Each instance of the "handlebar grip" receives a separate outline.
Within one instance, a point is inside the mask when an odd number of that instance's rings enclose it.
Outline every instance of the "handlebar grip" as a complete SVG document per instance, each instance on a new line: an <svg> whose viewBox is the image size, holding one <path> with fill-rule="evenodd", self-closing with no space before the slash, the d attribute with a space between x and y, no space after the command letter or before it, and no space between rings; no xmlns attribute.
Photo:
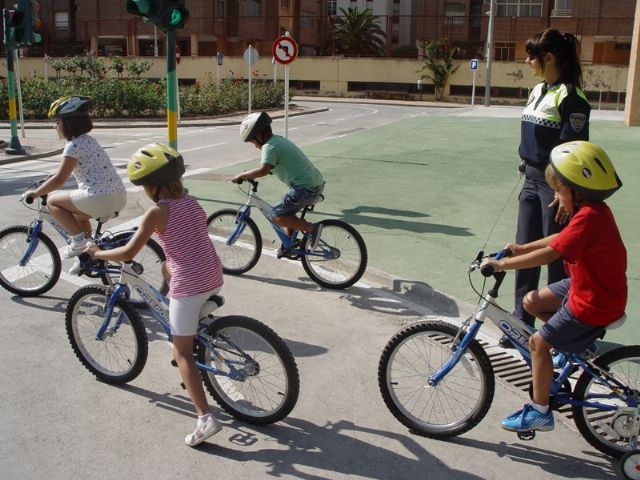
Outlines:
<svg viewBox="0 0 640 480"><path fill-rule="evenodd" d="M34 197L32 196L26 196L25 199L25 203L30 204L32 204L34 201Z"/></svg>
<svg viewBox="0 0 640 480"><path fill-rule="evenodd" d="M481 274L485 277L490 277L495 273L493 265L488 264L481 266L480 270ZM513 252L510 249L506 248L501 250L494 255L492 255L497 261L505 257L511 256Z"/></svg>

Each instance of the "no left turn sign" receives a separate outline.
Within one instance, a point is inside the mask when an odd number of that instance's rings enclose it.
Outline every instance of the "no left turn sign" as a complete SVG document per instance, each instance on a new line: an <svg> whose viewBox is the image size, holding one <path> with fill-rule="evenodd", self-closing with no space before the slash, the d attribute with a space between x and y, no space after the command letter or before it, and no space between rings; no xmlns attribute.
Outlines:
<svg viewBox="0 0 640 480"><path fill-rule="evenodd" d="M272 52L273 56L278 63L285 65L294 61L298 53L298 48L297 44L293 38L289 36L280 36L273 42Z"/></svg>

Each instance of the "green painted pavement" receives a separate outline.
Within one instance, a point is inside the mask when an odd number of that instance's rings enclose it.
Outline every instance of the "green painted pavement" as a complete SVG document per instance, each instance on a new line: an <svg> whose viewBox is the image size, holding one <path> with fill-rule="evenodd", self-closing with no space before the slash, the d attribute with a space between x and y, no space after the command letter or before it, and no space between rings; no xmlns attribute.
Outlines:
<svg viewBox="0 0 640 480"><path fill-rule="evenodd" d="M517 147L519 135L519 118L446 117L424 116L308 146L304 150L324 174L327 184L325 190L326 200L318 206L312 218L341 218L355 226L365 238L369 252L369 265L403 279L409 284L422 285L471 303L477 300L468 282L466 267L480 249L495 251L514 238L518 193L522 184L517 169ZM629 283L628 322L624 327L609 334L607 340L623 343L640 343L638 275L640 263L637 207L640 164L636 150L640 143L640 129L626 127L622 122L592 121L591 140L601 145L611 156L625 186L609 200L626 245L629 259L628 276ZM187 184L191 192L199 197L208 212L242 203L245 198L234 184L189 180ZM259 194L267 201L276 202L285 189L276 178L269 177L262 180ZM510 310L513 303L513 274L502 289L501 305ZM246 150L251 161L215 172L232 173L251 168L258 162L258 155ZM272 232L260 215L254 212L264 237L273 238ZM475 284L481 288L482 277L474 275Z"/></svg>

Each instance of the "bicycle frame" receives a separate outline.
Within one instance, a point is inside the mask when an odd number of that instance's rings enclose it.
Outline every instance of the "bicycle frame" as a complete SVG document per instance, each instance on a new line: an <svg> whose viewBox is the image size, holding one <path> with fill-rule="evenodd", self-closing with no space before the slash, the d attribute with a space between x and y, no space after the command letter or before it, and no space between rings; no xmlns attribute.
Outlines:
<svg viewBox="0 0 640 480"><path fill-rule="evenodd" d="M529 338L536 331L513 315L502 309L495 303L499 288L506 274L505 272L494 273L495 284L488 294L477 307L473 315L464 323L459 332L466 330L460 341L456 344L457 336L452 345L453 355L445 364L428 379L428 384L435 387L451 370L463 357L469 345L474 339L487 318L497 326L509 339L522 356L527 365L531 368L531 355L528 344ZM628 387L598 368L591 361L586 361L579 355L571 353L568 357L568 361L555 378L552 385L550 394L560 403L573 405L607 411L616 411L618 407L593 401L580 401L572 398L572 392L562 391L563 385L577 366L587 373L602 385L616 386L611 390L616 392L621 400L626 401L631 400L632 407L627 407L635 411L634 420L636 427L640 426L640 405L636 402ZM610 395L592 396L595 401L598 397L611 399Z"/></svg>
<svg viewBox="0 0 640 480"><path fill-rule="evenodd" d="M107 298L105 312L102 323L98 329L96 336L97 340L102 340L111 328L117 330L122 322L124 314L121 312L112 327L110 327L113 319L113 311L119 298L123 297L128 299L132 289L144 300L153 316L167 335L169 340L172 341L171 329L169 321L168 300L163 294L150 284L145 281L136 270L140 268L135 262L127 262L122 264L120 281ZM226 358L219 356L217 357L229 367L229 372L222 371L212 366L196 362L197 369L204 370L236 380L242 381L246 377L245 368L235 368L234 363ZM197 341L208 347L214 352L219 348L212 339L204 332L214 319L210 313L208 316L202 318L196 335ZM239 352L243 352L226 337L225 341ZM245 359L249 358L243 353Z"/></svg>
<svg viewBox="0 0 640 480"><path fill-rule="evenodd" d="M326 252L323 248L321 253L317 251L313 252L306 250L293 248L297 239L299 231L295 229L289 237L284 228L274 223L271 218L273 207L257 195L254 186L249 189L247 201L244 206L240 208L240 213L237 220L237 226L226 241L227 245L233 245L240 237L244 230L246 223L243 221L250 216L252 207L256 208L263 214L274 230L283 245L284 249L288 250L290 254L294 255L317 256L325 258L331 258L332 252ZM301 218L303 218L307 209L304 209Z"/></svg>

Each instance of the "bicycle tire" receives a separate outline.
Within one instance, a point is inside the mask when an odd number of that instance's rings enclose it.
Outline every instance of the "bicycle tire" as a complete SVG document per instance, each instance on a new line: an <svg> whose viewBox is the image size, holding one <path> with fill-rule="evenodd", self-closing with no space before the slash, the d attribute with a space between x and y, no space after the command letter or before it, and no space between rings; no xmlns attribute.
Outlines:
<svg viewBox="0 0 640 480"><path fill-rule="evenodd" d="M629 433L637 436L640 432L629 432L625 428L628 422L633 422L633 411L629 412L615 411L611 412L573 405L574 421L579 431L588 443L601 452L616 458L620 458L626 453L632 450L629 444ZM631 402L640 402L640 346L635 345L616 348L596 358L594 364L614 376L617 380L631 388L634 393ZM604 404L615 405L621 408L629 406L629 401L625 402L620 395L613 394L610 400L602 397L612 391L593 378L588 372L583 371L575 385L574 392L574 399L578 401L586 401L593 395L598 395L597 401Z"/></svg>
<svg viewBox="0 0 640 480"><path fill-rule="evenodd" d="M143 269L142 275L145 280L157 289L164 295L168 293L169 287L162 274L162 264L166 259L163 249L153 238L149 238L143 247L133 260L142 265ZM117 245L122 244L126 244L133 234L133 231L125 231L114 234L109 240L109 242ZM104 285L113 285L119 281L120 273L110 274L106 272L101 272L100 279ZM146 302L134 291L131 289L129 301L137 308L142 308L147 306ZM118 270L119 264L116 262L111 265L114 270ZM105 268L109 268L110 263L105 261Z"/></svg>
<svg viewBox="0 0 640 480"><path fill-rule="evenodd" d="M208 217L207 222L208 231L222 264L224 273L228 274L237 275L244 273L254 268L260 258L262 247L262 237L256 224L250 217L246 217L244 221L245 225L242 234L232 245L228 245L226 241L237 226L236 220L240 214L240 210L230 209L224 209L215 212Z"/></svg>
<svg viewBox="0 0 640 480"><path fill-rule="evenodd" d="M198 361L205 365L213 365L227 375L218 375L202 369L201 374L206 388L218 404L231 415L246 422L259 425L273 423L283 419L291 412L297 401L299 393L299 374L295 360L287 345L271 328L252 318L241 316L226 316L215 319L205 332L212 340L215 346L213 350L202 342L197 342L196 351ZM239 377L233 380L229 374L229 365L234 365L238 370Z"/></svg>
<svg viewBox="0 0 640 480"><path fill-rule="evenodd" d="M394 335L383 349L378 368L378 383L384 402L394 417L416 434L430 438L441 439L462 434L476 426L486 415L492 402L495 389L495 379L489 358L477 340L471 341L466 353L447 375L436 387L430 387L426 381L453 355L448 346L459 332L456 326L439 321L429 321L410 325ZM474 370L474 375L469 374L469 370ZM453 409L462 409L458 414Z"/></svg>
<svg viewBox="0 0 640 480"><path fill-rule="evenodd" d="M354 227L340 220L329 219L318 222L323 225L317 251L331 252L338 256L329 259L318 256L306 254L302 256L302 264L305 271L312 280L324 287L332 289L344 289L353 285L361 278L365 271L368 259L368 254L364 240ZM303 247L306 251L309 239L305 236Z"/></svg>
<svg viewBox="0 0 640 480"><path fill-rule="evenodd" d="M5 228L0 231L0 285L10 292L23 297L32 297L42 295L51 289L57 282L61 273L61 259L57 248L51 239L41 231L38 235L38 246L25 266L19 266L19 262L29 245L31 227L14 225Z"/></svg>
<svg viewBox="0 0 640 480"><path fill-rule="evenodd" d="M135 379L143 369L148 355L148 338L142 321L139 314L129 301L123 298L118 298L113 313L111 326L102 340L96 339L96 334L102 322L106 302L112 289L108 286L96 285L88 285L75 292L69 301L65 314L66 332L74 352L84 367L100 380L110 384L123 384ZM121 312L123 314L120 325L114 326Z"/></svg>

